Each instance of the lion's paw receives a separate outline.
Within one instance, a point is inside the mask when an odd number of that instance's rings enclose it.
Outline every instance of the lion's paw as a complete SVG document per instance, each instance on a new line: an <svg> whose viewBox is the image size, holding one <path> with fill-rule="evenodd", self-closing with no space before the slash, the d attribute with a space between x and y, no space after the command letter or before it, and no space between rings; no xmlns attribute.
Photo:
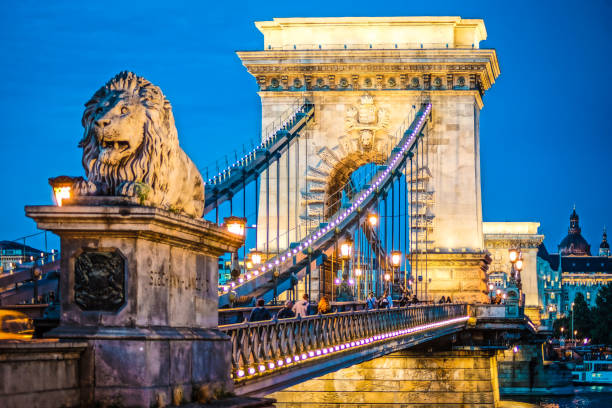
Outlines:
<svg viewBox="0 0 612 408"><path fill-rule="evenodd" d="M84 196L95 195L98 189L96 184L88 180L86 180L81 177L75 179L73 186L74 196Z"/></svg>
<svg viewBox="0 0 612 408"><path fill-rule="evenodd" d="M147 184L139 182L124 182L117 187L116 195L130 197L134 197L139 199L141 205L146 202L151 189Z"/></svg>

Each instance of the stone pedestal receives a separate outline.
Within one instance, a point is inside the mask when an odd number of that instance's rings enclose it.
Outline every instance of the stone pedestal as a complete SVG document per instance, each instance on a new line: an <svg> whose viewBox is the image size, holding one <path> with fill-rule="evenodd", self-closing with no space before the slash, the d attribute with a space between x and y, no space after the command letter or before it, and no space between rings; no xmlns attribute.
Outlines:
<svg viewBox="0 0 612 408"><path fill-rule="evenodd" d="M217 330L218 309L218 256L242 246L242 239L204 220L191 218L155 208L140 206L121 198L96 197L61 207L51 206L26 206L26 214L38 223L38 227L58 234L61 239L61 274L60 285L61 307L60 326L48 334L63 340L87 340L90 346L84 361L87 366L83 380L89 387L86 403L98 403L102 405L148 406L176 401L191 401L193 391L203 385L221 392L231 391L230 366L231 345L227 336Z"/></svg>
<svg viewBox="0 0 612 408"><path fill-rule="evenodd" d="M430 299L437 301L443 296L448 297L457 302L480 303L488 302L486 291L486 276L485 272L486 266L486 254L482 252L457 252L449 253L434 252L423 254L413 255L411 259L411 265L418 265L418 274L422 276L422 281L419 285L419 298L424 298L425 289Z"/></svg>

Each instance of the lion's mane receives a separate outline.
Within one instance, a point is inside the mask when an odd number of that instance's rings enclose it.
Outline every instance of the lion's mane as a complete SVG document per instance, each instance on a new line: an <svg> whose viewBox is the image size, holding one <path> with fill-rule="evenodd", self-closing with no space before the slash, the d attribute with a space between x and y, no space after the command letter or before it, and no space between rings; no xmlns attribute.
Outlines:
<svg viewBox="0 0 612 408"><path fill-rule="evenodd" d="M142 182L150 186L153 190L166 191L168 187L168 167L173 161L171 156L177 152L178 146L178 137L170 104L159 88L147 80L132 73L124 71L118 74L97 91L85 105L85 109L82 119L82 124L85 129L85 134L79 145L83 150L82 164L89 180L109 190L101 193L113 195L119 184L125 181L135 181ZM92 130L94 113L99 101L113 92L129 92L138 96L141 103L147 107L147 121L143 129L143 142L134 153L117 164L110 166L101 162L98 158L100 153L99 145Z"/></svg>
<svg viewBox="0 0 612 408"><path fill-rule="evenodd" d="M194 217L202 216L204 201L204 184L200 173L193 162L180 147L171 106L159 87L131 72L124 71L117 75L100 88L86 104L82 120L84 135L78 146L83 148L82 164L88 180L81 179L74 187L77 195L128 196L140 198L141 204L154 206L177 212L182 212ZM115 97L124 99L128 105L140 104L145 108L144 123L126 131L133 132L142 132L139 145L126 156L119 159L117 163L101 160L101 147L95 131L96 111L105 100Z"/></svg>

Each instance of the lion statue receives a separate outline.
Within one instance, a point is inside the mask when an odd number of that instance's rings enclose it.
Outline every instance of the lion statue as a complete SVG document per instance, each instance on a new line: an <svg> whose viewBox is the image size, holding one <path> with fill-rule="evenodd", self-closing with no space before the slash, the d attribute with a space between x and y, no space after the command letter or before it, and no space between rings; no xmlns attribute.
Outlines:
<svg viewBox="0 0 612 408"><path fill-rule="evenodd" d="M93 195L134 197L143 205L153 206L195 217L202 217L204 205L204 183L199 171L180 146L170 103L159 88L147 80L131 72L124 71L117 75L100 88L86 104L82 120L85 135L78 145L83 149L82 162L87 179L79 178L74 180L73 189L76 196Z"/></svg>

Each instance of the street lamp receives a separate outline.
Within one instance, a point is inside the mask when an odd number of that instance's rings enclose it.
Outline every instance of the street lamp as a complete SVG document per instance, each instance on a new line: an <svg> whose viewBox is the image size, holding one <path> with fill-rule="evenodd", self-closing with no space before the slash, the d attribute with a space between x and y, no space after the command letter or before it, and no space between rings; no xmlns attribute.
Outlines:
<svg viewBox="0 0 612 408"><path fill-rule="evenodd" d="M341 244L340 249L340 254L342 259L345 260L349 260L351 256L352 252L352 242L350 239L347 239Z"/></svg>
<svg viewBox="0 0 612 408"><path fill-rule="evenodd" d="M260 252L256 250L252 251L249 254L251 262L254 266L257 266L261 264L262 262L263 254Z"/></svg>
<svg viewBox="0 0 612 408"><path fill-rule="evenodd" d="M227 231L233 234L238 235L244 238L245 236L246 218L239 217L235 216L232 216L224 218L224 223L226 227ZM240 284L241 283L239 279L241 272L239 261L238 249L235 250L237 251L231 254L231 268L230 272L231 276L234 281L238 280Z"/></svg>
<svg viewBox="0 0 612 408"><path fill-rule="evenodd" d="M377 214L372 212L368 214L367 219L370 225L370 226L375 227L378 223L378 216Z"/></svg>
<svg viewBox="0 0 612 408"><path fill-rule="evenodd" d="M509 249L509 259L511 263L510 286L515 286L518 291L518 299L520 304L522 296L521 295L521 282L520 273L523 268L523 264L522 255L520 249Z"/></svg>
<svg viewBox="0 0 612 408"><path fill-rule="evenodd" d="M402 253L399 251L392 251L391 254L391 261L392 265L394 268L398 268L401 264Z"/></svg>
<svg viewBox="0 0 612 408"><path fill-rule="evenodd" d="M490 302L491 304L495 303L493 301L493 295L494 285L491 283L490 282L488 289L489 288Z"/></svg>

